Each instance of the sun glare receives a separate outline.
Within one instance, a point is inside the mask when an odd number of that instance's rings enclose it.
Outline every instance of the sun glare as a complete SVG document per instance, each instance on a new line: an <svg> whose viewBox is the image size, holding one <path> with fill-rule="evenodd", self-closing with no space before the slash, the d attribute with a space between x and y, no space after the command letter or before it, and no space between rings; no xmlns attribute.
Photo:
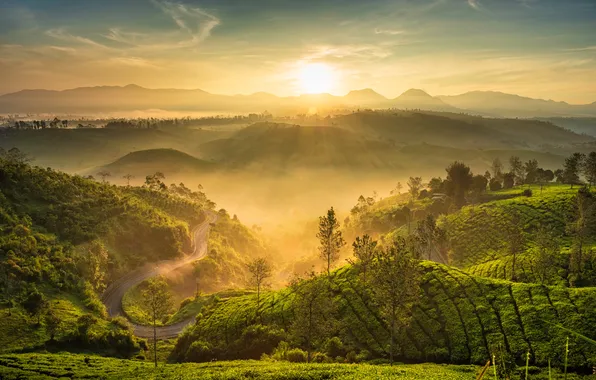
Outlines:
<svg viewBox="0 0 596 380"><path fill-rule="evenodd" d="M334 85L335 79L335 74L332 68L328 65L320 63L314 63L310 64L307 64L300 69L298 80L299 78L299 84L303 93L314 94L323 93L331 91Z"/></svg>

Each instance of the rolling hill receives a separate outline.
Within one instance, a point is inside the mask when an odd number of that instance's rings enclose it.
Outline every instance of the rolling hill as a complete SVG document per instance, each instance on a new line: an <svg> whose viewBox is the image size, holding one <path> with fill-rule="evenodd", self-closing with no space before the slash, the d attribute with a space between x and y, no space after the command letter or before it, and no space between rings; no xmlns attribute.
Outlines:
<svg viewBox="0 0 596 380"><path fill-rule="evenodd" d="M166 173L174 176L181 173L198 175L211 173L217 169L217 164L199 159L190 155L174 149L150 149L146 150L132 152L107 165L91 170L90 174L94 174L102 170L107 170L113 175L118 176L129 174L139 178L158 172Z"/></svg>
<svg viewBox="0 0 596 380"><path fill-rule="evenodd" d="M544 366L550 358L553 366L560 367L567 332L552 327L552 324L560 324L593 338L594 334L592 326L596 317L591 304L596 301L596 289L569 289L514 283L477 277L453 268L430 262L420 262L424 274L420 285L421 299L407 328L397 337L399 360L414 362L484 363L496 352L504 352L521 362L530 350L532 363ZM292 320L295 294L287 289L265 295L258 315L255 309L255 296L245 296L229 299L204 312L202 318L178 340L172 356L179 361L201 361L213 358L226 359L247 358L270 352L271 346L275 347L275 336L282 340ZM370 300L369 294L359 280L355 268L348 266L334 272L332 287L332 301L336 312L329 315L345 349L385 358L389 338L388 327L379 316L379 306ZM576 369L591 368L596 358L596 346L572 336L568 364Z"/></svg>

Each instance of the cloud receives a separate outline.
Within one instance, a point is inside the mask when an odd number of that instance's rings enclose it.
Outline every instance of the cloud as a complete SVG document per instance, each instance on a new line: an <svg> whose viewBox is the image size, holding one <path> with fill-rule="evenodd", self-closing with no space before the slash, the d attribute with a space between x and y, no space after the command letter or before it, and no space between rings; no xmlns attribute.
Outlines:
<svg viewBox="0 0 596 380"><path fill-rule="evenodd" d="M572 52L592 51L596 51L596 45L592 45L594 46L590 46L575 48L563 49L563 51Z"/></svg>
<svg viewBox="0 0 596 380"><path fill-rule="evenodd" d="M58 28L54 29L46 30L45 34L50 37L64 41L71 42L79 43L103 49L110 50L108 46L104 45L85 37L73 35L66 32L64 28Z"/></svg>
<svg viewBox="0 0 596 380"><path fill-rule="evenodd" d="M110 62L116 64L135 67L142 68L162 69L158 66L145 59L137 57L116 57L110 59Z"/></svg>
<svg viewBox="0 0 596 380"><path fill-rule="evenodd" d="M476 10L478 10L480 9L480 5L479 0L467 0L469 6Z"/></svg>
<svg viewBox="0 0 596 380"><path fill-rule="evenodd" d="M222 22L219 18L198 7L193 7L182 3L178 3L169 1L152 0L150 1L163 11L166 15L170 16L180 29L190 35L190 41L181 41L178 46L193 46L203 41L212 34L210 32Z"/></svg>
<svg viewBox="0 0 596 380"><path fill-rule="evenodd" d="M314 60L328 57L339 58L353 57L370 59L371 58L379 58L377 59L385 58L393 54L391 51L380 46L367 44L360 45L323 45L315 46L310 48L310 53L303 58L306 60Z"/></svg>
<svg viewBox="0 0 596 380"><path fill-rule="evenodd" d="M405 32L404 30L400 30L384 29L375 28L374 33L375 31L375 34L397 35L404 34Z"/></svg>

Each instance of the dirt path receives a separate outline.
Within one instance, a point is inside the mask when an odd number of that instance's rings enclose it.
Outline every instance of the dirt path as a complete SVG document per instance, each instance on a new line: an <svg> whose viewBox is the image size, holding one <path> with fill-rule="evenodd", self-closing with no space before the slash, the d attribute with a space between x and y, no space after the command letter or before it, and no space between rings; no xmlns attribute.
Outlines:
<svg viewBox="0 0 596 380"><path fill-rule="evenodd" d="M206 211L206 220L194 229L193 238L194 247L192 253L178 260L168 260L146 265L117 280L106 289L102 296L102 300L106 306L109 317L124 315L122 308L122 298L127 291L138 284L147 279L176 269L203 258L207 252L207 243L210 224L215 222L217 218L216 212ZM157 335L158 339L165 339L175 337L181 333L184 328L194 320L194 317L172 325L159 327L157 329ZM147 326L132 324L133 329L136 336L144 338L153 338L153 327Z"/></svg>

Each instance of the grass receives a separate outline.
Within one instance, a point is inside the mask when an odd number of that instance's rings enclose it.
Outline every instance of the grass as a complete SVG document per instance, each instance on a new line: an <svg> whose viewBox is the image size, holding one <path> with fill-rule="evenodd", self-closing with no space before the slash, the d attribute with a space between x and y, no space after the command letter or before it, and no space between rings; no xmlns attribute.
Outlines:
<svg viewBox="0 0 596 380"><path fill-rule="evenodd" d="M156 369L150 361L110 359L101 357L66 354L49 355L45 354L0 355L0 378L8 380L24 379L41 380L60 378L80 379L84 378L119 379L141 378L148 379L216 379L220 380L265 379L296 380L339 379L353 380L366 379L390 379L397 378L407 380L463 380L474 379L480 371L480 367L471 365L409 364L399 364L395 366L363 364L314 364L260 361L232 361L197 364L193 363L161 365ZM548 378L547 372L533 368L530 378L535 380ZM581 379L578 375L570 374L568 380Z"/></svg>

